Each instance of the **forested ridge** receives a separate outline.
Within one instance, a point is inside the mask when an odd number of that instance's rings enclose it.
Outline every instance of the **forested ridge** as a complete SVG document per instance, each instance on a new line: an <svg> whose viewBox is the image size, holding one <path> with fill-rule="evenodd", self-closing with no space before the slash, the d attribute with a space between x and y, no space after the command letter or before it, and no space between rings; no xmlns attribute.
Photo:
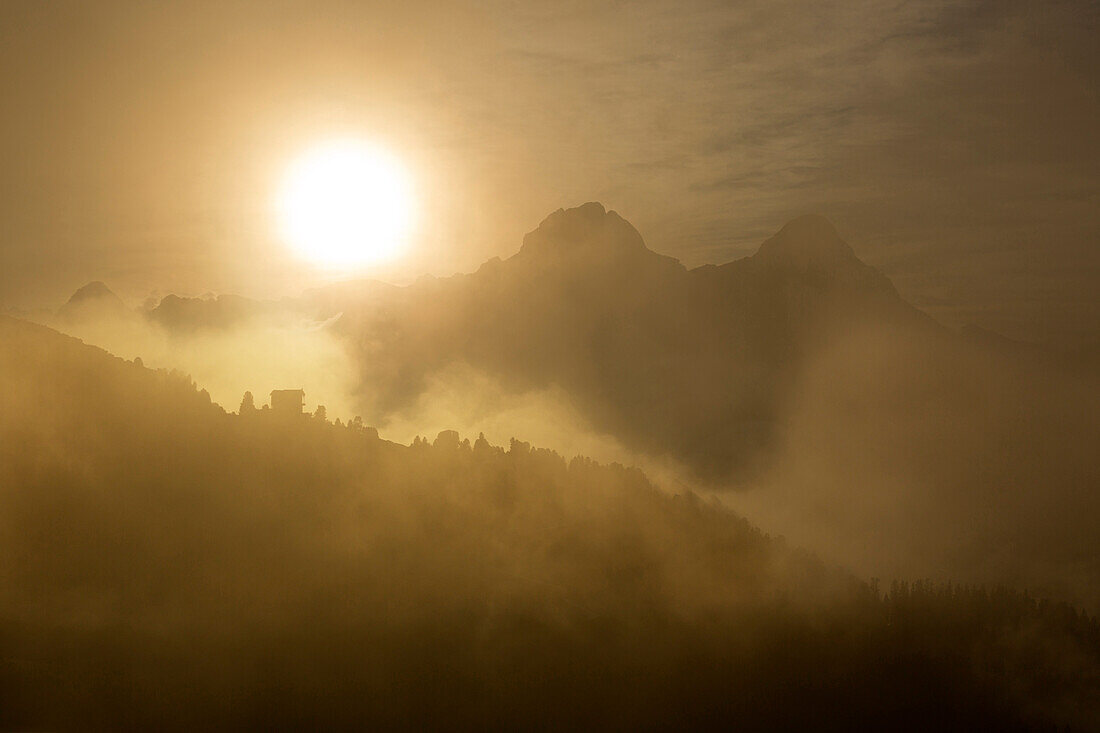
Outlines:
<svg viewBox="0 0 1100 733"><path fill-rule="evenodd" d="M1096 729L1100 704L1100 624L1069 605L1032 597L1022 589L969 587L922 582L879 584L830 567L690 491L672 496L634 469L562 456L515 440L506 448L448 433L407 446L386 442L371 428L261 409L227 413L185 375L145 368L41 327L6 318L0 320L0 375L8 398L0 414L0 728L141 728L346 726L682 728L686 726L806 729Z"/></svg>

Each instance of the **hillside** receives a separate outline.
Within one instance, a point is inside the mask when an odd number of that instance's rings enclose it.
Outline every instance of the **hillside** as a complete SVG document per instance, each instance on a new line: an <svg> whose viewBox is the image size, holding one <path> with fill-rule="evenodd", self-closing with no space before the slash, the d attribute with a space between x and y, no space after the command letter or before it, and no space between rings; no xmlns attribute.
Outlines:
<svg viewBox="0 0 1100 733"><path fill-rule="evenodd" d="M918 585L895 587L885 594L821 563L693 495L669 496L635 470L563 457L516 441L506 450L448 433L407 446L381 441L371 429L261 411L230 415L217 406L184 375L144 368L39 326L0 319L0 603L0 724L3 728L394 726L500 727L541 720L541 726L819 728L998 727L1005 730L1057 723L1089 730L1100 685L1100 627L1068 606L1042 603L1019 593Z"/></svg>

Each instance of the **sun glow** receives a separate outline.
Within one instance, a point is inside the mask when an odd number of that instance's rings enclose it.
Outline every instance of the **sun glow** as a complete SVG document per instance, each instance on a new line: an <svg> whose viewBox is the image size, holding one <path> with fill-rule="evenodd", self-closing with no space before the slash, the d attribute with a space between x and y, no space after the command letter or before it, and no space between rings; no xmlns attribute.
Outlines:
<svg viewBox="0 0 1100 733"><path fill-rule="evenodd" d="M413 193L410 177L398 159L377 148L357 140L341 140L320 146L306 153L289 168L278 195L277 210L281 235L299 255L320 265L331 267L350 267L378 262L393 258L406 246L413 219Z"/></svg>

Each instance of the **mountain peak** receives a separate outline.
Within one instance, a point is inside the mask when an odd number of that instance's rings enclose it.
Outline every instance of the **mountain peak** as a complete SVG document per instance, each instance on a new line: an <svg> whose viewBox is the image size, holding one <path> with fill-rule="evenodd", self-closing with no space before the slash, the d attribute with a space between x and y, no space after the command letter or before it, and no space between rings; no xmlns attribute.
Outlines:
<svg viewBox="0 0 1100 733"><path fill-rule="evenodd" d="M545 218L536 229L525 236L520 253L525 256L558 258L567 255L571 256L600 253L622 254L647 251L640 233L629 223L613 211L607 211L599 202L590 202L571 209L559 209Z"/></svg>
<svg viewBox="0 0 1100 733"><path fill-rule="evenodd" d="M614 211L607 210L599 202L590 202L571 209L560 209L547 216L536 229L525 236L520 251L515 257L515 261L535 264L538 268L563 269L572 272L598 271L610 266L624 273L637 273L654 268L684 269L675 258L658 254L649 249L637 229Z"/></svg>
<svg viewBox="0 0 1100 733"><path fill-rule="evenodd" d="M122 300L101 281L92 281L78 289L61 308L58 312L61 317L72 318L91 313L105 314L112 313L121 313L128 310Z"/></svg>
<svg viewBox="0 0 1100 733"><path fill-rule="evenodd" d="M786 224L774 235L763 243L754 258L765 263L791 265L800 269L819 268L831 269L840 264L858 262L858 258L848 244L840 237L832 223L823 216L812 214L797 217Z"/></svg>
<svg viewBox="0 0 1100 733"><path fill-rule="evenodd" d="M97 300L105 298L118 301L118 297L101 281L92 281L76 290L68 300L67 305L76 305L85 302Z"/></svg>

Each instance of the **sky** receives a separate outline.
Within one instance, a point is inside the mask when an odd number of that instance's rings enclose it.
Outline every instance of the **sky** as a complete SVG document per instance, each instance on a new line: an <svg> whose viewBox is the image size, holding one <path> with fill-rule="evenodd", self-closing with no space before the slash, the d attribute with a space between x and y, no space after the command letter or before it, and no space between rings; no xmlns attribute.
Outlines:
<svg viewBox="0 0 1100 733"><path fill-rule="evenodd" d="M523 235L553 210L597 199L635 224L651 248L694 266L742 258L789 219L808 212L829 216L860 257L889 274L905 297L952 327L972 323L1018 338L1074 344L1095 341L1100 331L1100 43L1100 6L1095 2L821 0L484 2L86 2L0 1L0 308L57 307L76 287L98 278L135 305L156 294L222 292L277 298L350 273L322 272L296 258L277 237L272 203L282 174L300 152L326 139L354 136L372 141L405 160L415 182L419 214L411 246L403 258L353 275L405 282L422 274L447 275L517 251Z"/></svg>

